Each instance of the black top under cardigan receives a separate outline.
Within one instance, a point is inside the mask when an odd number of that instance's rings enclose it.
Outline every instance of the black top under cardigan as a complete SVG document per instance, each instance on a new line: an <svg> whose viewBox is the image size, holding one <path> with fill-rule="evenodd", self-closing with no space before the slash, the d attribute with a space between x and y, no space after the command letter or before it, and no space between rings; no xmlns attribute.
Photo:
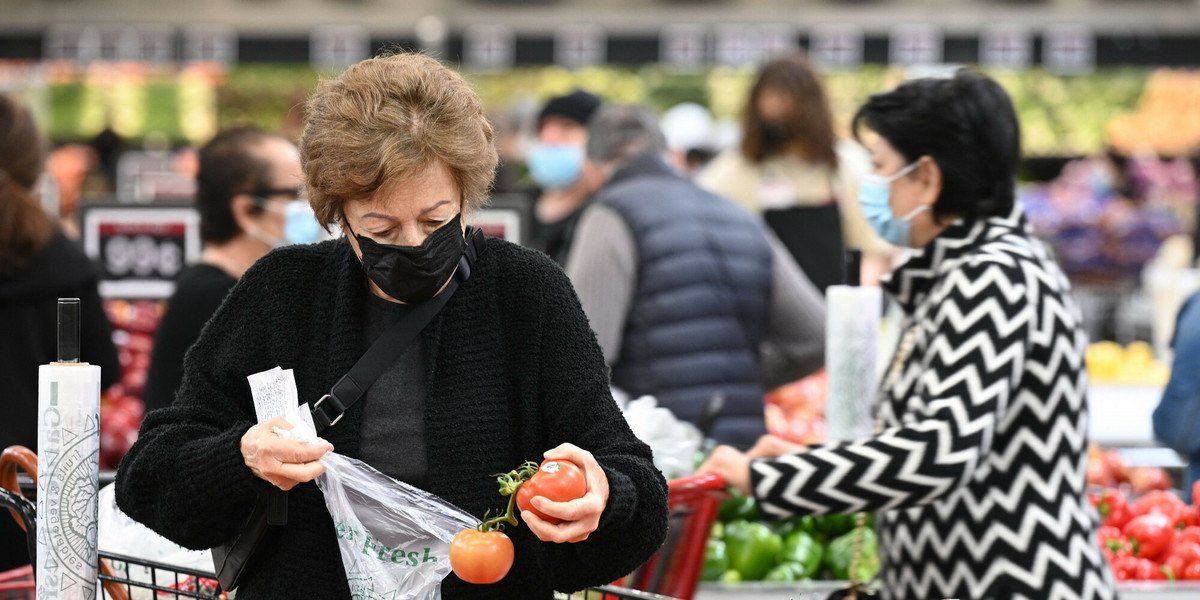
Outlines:
<svg viewBox="0 0 1200 600"><path fill-rule="evenodd" d="M608 477L610 496L598 530L582 543L559 545L541 542L524 526L507 530L516 547L516 562L505 580L490 586L467 585L450 574L443 584L443 598L550 598L552 590L571 591L612 581L636 568L656 551L665 537L668 511L666 482L652 464L650 449L634 437L612 399L601 351L566 275L544 255L493 238L467 280L421 335L429 375L425 425L431 491L477 516L504 507L492 474L507 471L527 460L540 460L544 451L567 441L592 452ZM115 496L123 512L188 548L209 548L230 538L247 516L256 496L270 487L244 466L239 440L255 420L246 375L279 366L294 369L301 401L314 401L360 358L365 283L359 263L345 238L314 245L287 247L268 254L243 276L186 357L184 378L174 406L147 414L139 439L120 465ZM247 577L238 591L239 599L286 598L346 599L350 597L329 514L317 486L307 482L290 491L289 523L264 554L267 564ZM359 458L363 408L357 404L324 435L340 454Z"/></svg>

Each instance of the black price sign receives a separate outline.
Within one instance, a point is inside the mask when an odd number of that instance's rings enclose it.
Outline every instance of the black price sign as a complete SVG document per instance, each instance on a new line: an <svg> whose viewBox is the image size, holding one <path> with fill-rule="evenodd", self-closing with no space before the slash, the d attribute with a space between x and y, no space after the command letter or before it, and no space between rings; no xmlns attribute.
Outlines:
<svg viewBox="0 0 1200 600"><path fill-rule="evenodd" d="M102 273L101 296L113 298L166 298L173 292L175 279L187 264L198 259L200 250L197 213L190 207L153 207L130 206L120 207L91 208L84 213L84 245L87 252L96 262Z"/></svg>

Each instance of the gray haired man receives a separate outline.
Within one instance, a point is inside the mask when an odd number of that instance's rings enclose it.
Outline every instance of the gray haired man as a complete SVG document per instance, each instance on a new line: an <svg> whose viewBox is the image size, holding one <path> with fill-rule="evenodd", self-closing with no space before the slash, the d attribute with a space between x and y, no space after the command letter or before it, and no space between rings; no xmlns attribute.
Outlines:
<svg viewBox="0 0 1200 600"><path fill-rule="evenodd" d="M719 442L747 448L765 433L763 398L766 388L804 377L823 366L824 306L822 298L782 245L755 216L721 197L703 190L675 172L664 160L667 147L654 112L642 106L610 105L601 108L590 122L586 165L605 182L581 218L566 266L613 373L613 384L636 397L648 393L682 419L698 424L703 406L713 396L724 396L724 407L710 433Z"/></svg>

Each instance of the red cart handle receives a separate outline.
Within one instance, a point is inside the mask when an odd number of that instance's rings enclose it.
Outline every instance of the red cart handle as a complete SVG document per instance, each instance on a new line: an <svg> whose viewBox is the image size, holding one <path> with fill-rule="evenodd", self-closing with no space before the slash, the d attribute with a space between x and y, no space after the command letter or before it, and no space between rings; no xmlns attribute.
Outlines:
<svg viewBox="0 0 1200 600"><path fill-rule="evenodd" d="M727 484L722 476L714 474L707 474L705 475L696 475L668 481L669 490L673 493L680 492L693 492L720 491L726 489Z"/></svg>

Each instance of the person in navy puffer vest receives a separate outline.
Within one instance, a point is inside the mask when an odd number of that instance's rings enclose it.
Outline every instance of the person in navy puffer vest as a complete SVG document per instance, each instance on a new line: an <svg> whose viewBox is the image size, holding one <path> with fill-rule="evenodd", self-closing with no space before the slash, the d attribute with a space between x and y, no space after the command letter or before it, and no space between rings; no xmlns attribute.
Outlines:
<svg viewBox="0 0 1200 600"><path fill-rule="evenodd" d="M680 418L700 425L704 405L715 396L723 397L723 406L709 434L722 443L748 447L766 433L762 401L765 389L809 375L824 365L824 299L758 217L722 197L703 190L671 169L663 159L667 147L654 113L643 106L603 106L589 123L588 167L605 182L581 218L566 266L612 371L613 386L636 396L650 394Z"/></svg>

